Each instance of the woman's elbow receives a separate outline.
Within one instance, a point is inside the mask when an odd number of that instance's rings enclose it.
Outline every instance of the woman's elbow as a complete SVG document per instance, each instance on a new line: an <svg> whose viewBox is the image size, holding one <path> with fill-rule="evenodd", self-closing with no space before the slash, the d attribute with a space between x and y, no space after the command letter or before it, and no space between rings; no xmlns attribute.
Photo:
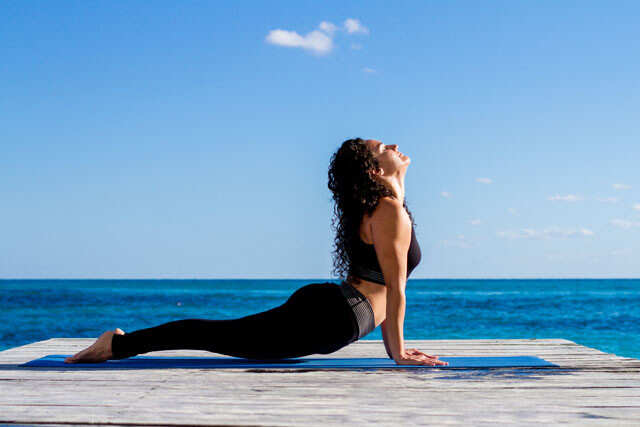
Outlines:
<svg viewBox="0 0 640 427"><path fill-rule="evenodd" d="M399 297L404 298L405 294L405 284L400 282L391 282L393 283L388 283L386 284L387 292L387 298L392 297L397 298Z"/></svg>
<svg viewBox="0 0 640 427"><path fill-rule="evenodd" d="M405 303L406 298L405 297L404 289L398 288L387 289L387 307L391 307L400 305Z"/></svg>

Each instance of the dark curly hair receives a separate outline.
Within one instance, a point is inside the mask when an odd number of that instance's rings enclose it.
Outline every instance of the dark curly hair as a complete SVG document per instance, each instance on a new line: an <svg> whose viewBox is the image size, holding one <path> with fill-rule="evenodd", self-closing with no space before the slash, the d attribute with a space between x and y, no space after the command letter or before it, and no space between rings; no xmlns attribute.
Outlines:
<svg viewBox="0 0 640 427"><path fill-rule="evenodd" d="M332 274L345 281L350 275L350 270L355 244L360 238L359 231L361 222L365 214L372 215L381 198L386 196L394 197L393 193L381 183L377 181L370 175L369 170L379 170L379 163L361 137L345 140L331 158L328 173L328 187L331 191L334 202L333 216L331 226L335 231L333 257L333 269ZM414 225L413 217L404 200L403 205L410 218L412 225ZM350 276L355 283L361 283L357 277Z"/></svg>

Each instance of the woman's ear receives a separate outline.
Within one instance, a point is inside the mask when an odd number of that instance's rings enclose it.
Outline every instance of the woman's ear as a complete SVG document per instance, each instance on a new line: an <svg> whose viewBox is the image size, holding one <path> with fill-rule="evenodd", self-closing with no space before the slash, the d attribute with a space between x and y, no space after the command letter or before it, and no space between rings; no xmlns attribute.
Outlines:
<svg viewBox="0 0 640 427"><path fill-rule="evenodd" d="M381 168L377 169L379 170L372 171L370 172L370 176L374 179L383 175L384 175L384 170Z"/></svg>

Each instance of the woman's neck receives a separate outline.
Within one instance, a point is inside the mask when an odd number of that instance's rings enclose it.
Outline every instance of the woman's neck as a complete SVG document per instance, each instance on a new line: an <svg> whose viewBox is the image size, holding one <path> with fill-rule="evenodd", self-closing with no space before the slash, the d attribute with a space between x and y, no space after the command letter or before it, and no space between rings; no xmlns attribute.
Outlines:
<svg viewBox="0 0 640 427"><path fill-rule="evenodd" d="M405 193L404 182L404 174L399 174L388 177L380 177L384 185L393 193L394 197L403 202L404 202Z"/></svg>

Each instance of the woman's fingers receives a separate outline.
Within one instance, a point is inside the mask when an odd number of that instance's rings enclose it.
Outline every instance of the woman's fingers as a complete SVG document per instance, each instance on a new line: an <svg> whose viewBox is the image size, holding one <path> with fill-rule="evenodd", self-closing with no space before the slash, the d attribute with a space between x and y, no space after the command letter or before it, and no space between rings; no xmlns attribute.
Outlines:
<svg viewBox="0 0 640 427"><path fill-rule="evenodd" d="M430 366L435 366L439 364L442 364L442 362L433 359L421 358L417 360L420 362L418 363Z"/></svg>
<svg viewBox="0 0 640 427"><path fill-rule="evenodd" d="M414 348L405 350L408 354L414 355L418 355L433 359L438 359L439 356L434 356L428 355L424 353L417 349L412 349Z"/></svg>
<svg viewBox="0 0 640 427"><path fill-rule="evenodd" d="M424 353L417 349L412 348L410 349L406 349L405 352L407 359L415 361L415 363L407 363L410 364L423 364L433 366L447 366L449 362L438 360L439 356L432 356Z"/></svg>
<svg viewBox="0 0 640 427"><path fill-rule="evenodd" d="M440 366L447 366L448 362L437 360L433 358L429 358L424 355L411 355L405 353L405 357L399 360L396 360L396 363L402 365L417 365Z"/></svg>

